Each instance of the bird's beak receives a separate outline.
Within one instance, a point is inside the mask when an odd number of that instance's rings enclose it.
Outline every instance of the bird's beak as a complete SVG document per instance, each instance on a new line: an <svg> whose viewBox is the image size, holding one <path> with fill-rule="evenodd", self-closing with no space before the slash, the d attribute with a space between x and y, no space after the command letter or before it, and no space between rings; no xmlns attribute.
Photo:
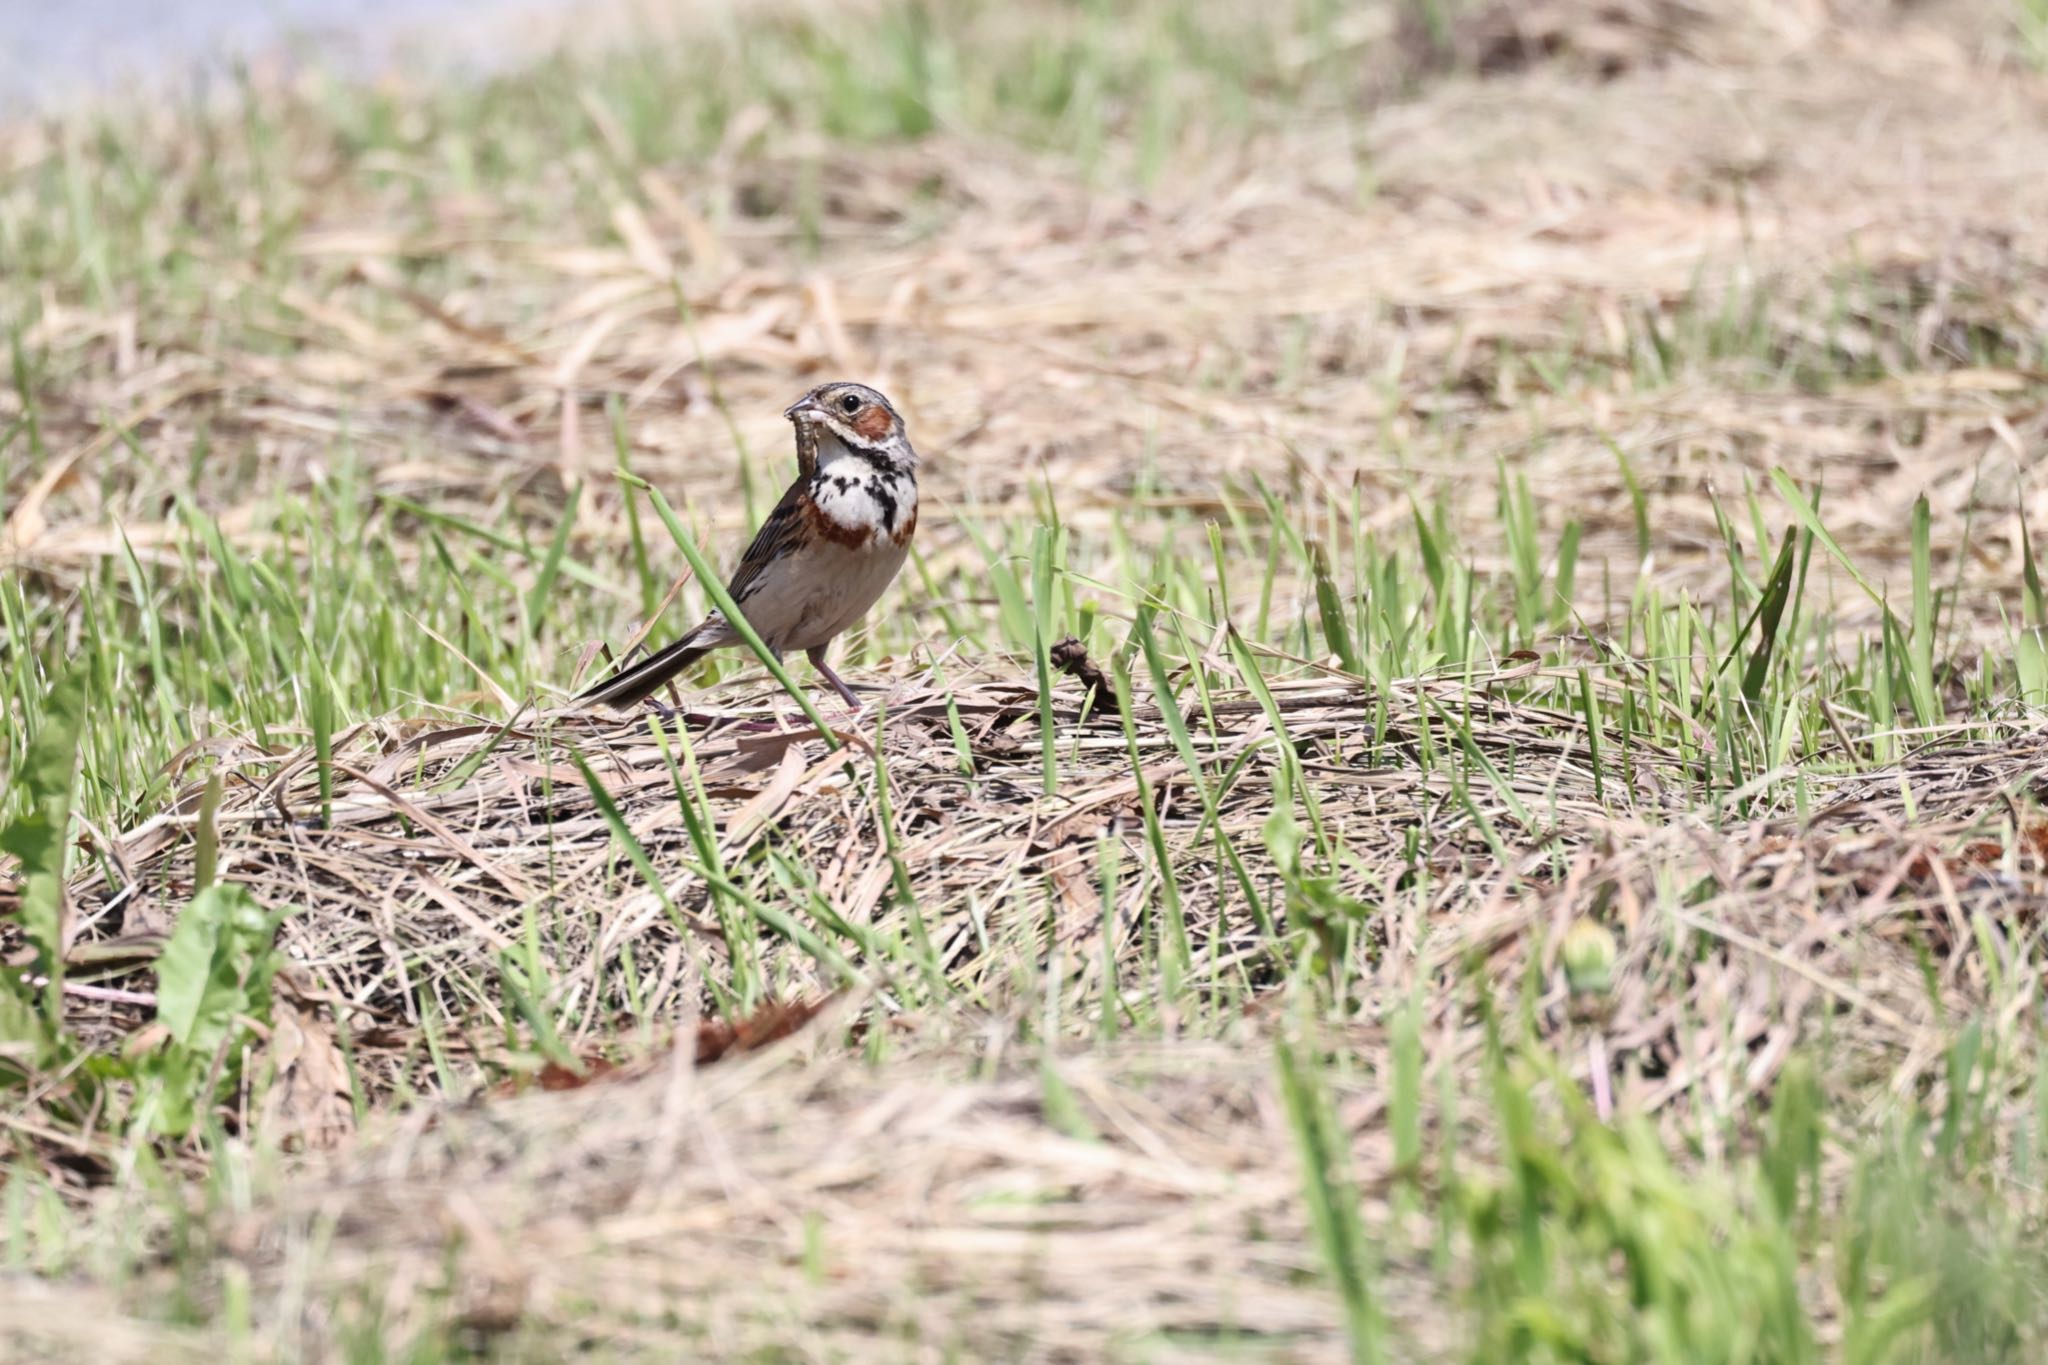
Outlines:
<svg viewBox="0 0 2048 1365"><path fill-rule="evenodd" d="M815 422L824 416L824 410L808 396L807 396L785 410L785 417L793 423Z"/></svg>

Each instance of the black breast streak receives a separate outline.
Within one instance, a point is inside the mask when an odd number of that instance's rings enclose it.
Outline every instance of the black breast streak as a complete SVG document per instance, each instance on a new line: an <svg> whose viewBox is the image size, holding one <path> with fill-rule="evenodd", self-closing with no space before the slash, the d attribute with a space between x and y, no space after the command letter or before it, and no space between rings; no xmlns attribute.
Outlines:
<svg viewBox="0 0 2048 1365"><path fill-rule="evenodd" d="M894 532L899 509L897 499L891 491L886 480L876 479L869 481L867 491L881 512L884 528L889 534Z"/></svg>

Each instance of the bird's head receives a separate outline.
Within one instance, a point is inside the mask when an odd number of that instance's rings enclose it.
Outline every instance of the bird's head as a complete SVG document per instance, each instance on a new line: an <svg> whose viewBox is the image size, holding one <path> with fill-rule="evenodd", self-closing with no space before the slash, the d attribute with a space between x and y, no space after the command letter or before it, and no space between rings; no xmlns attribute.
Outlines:
<svg viewBox="0 0 2048 1365"><path fill-rule="evenodd" d="M847 381L834 381L815 387L785 411L785 416L799 427L801 437L806 427L817 440L818 462L822 467L847 456L862 457L872 462L911 467L918 459L908 441L902 419L885 396L871 387Z"/></svg>

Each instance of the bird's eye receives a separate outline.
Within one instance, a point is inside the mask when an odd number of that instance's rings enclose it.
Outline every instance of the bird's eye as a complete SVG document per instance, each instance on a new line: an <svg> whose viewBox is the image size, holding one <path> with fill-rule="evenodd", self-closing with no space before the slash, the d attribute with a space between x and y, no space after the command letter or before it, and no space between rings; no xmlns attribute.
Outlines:
<svg viewBox="0 0 2048 1365"><path fill-rule="evenodd" d="M861 406L861 400L856 394L848 393L839 400L839 405L844 412L850 415L858 411Z"/></svg>

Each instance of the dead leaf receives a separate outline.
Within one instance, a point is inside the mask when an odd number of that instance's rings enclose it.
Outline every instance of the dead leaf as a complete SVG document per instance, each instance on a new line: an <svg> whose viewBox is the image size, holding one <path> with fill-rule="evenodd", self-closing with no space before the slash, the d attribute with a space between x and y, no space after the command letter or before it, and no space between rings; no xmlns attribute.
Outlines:
<svg viewBox="0 0 2048 1365"><path fill-rule="evenodd" d="M266 1051L273 1068L271 1087L262 1104L262 1124L288 1146L309 1150L330 1148L355 1130L355 1117L347 1068L328 1025L313 1012L302 1012L289 1001L279 999L273 1006L271 1037Z"/></svg>
<svg viewBox="0 0 2048 1365"><path fill-rule="evenodd" d="M737 1021L707 1019L699 1022L695 1058L699 1066L711 1064L729 1056L754 1050L795 1033L823 1010L829 998L817 1001L768 1001L747 1016Z"/></svg>

